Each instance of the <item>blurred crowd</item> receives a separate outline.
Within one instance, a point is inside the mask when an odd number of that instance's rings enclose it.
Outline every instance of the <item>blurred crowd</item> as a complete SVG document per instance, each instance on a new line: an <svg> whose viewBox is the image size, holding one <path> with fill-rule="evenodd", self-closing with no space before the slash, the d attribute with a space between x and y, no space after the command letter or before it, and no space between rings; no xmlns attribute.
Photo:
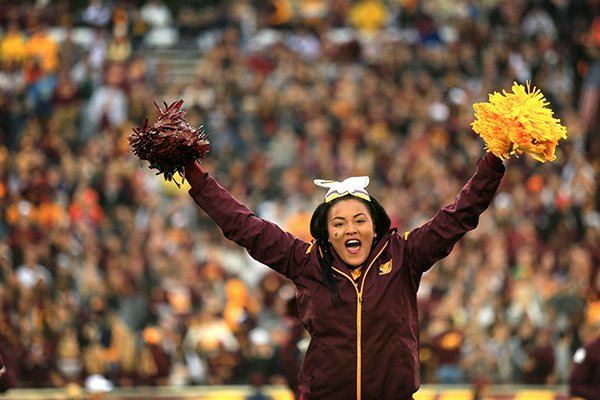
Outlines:
<svg viewBox="0 0 600 400"><path fill-rule="evenodd" d="M294 317L294 287L229 242L189 198L185 182L166 182L131 153L127 139L133 128L157 117L156 107L181 99L192 126L204 126L212 146L202 166L258 214L309 241L308 220L324 194L311 183L316 178L339 179L354 175L371 176L370 192L381 200L401 233L422 224L456 195L484 153L482 140L471 131L473 103L487 101L488 92L509 90L514 80L541 88L570 137L558 145L556 162L542 164L524 155L507 160L507 174L494 201L476 230L467 235L449 256L424 275L420 291L422 383L566 383L574 351L588 339L588 326L600 318L600 130L597 124L600 81L600 2L596 0L333 0L121 1L91 0L87 2L5 0L0 5L0 350L14 385L22 387L59 387L82 384L87 377L100 375L116 386L282 383L292 380L308 339ZM170 60L149 57L164 51L199 54L192 80L183 83L173 77Z"/></svg>

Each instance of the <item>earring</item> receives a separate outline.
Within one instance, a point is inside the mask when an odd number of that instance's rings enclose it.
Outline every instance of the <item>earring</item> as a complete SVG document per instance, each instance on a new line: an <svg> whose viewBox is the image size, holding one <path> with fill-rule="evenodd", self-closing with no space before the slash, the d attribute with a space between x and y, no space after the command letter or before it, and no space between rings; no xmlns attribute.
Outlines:
<svg viewBox="0 0 600 400"><path fill-rule="evenodd" d="M375 239L377 237L377 233L374 233L373 237L374 235Z"/></svg>

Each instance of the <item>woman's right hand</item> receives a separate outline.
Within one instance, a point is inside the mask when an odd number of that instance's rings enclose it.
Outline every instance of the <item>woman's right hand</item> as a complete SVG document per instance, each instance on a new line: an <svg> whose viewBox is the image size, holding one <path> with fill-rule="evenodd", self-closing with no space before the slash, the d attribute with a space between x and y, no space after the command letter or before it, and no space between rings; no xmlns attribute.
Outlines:
<svg viewBox="0 0 600 400"><path fill-rule="evenodd" d="M207 172L203 169L198 161L191 161L187 163L186 163L184 167L185 176L186 180L191 181L200 179Z"/></svg>

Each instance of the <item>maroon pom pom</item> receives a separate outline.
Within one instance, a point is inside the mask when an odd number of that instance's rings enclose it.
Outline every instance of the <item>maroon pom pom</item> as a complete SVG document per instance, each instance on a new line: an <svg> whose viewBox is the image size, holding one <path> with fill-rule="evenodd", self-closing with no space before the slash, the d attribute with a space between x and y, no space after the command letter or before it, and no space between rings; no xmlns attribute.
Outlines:
<svg viewBox="0 0 600 400"><path fill-rule="evenodd" d="M180 108L184 100L180 100L169 105L165 104L164 111L155 103L160 115L150 127L146 119L143 128L134 127L133 132L128 138L134 154L143 160L149 161L151 169L157 169L159 174L163 174L166 181L174 181L179 187L179 183L174 179L174 174L178 172L183 175L185 165L189 162L204 158L209 149L209 142L202 126L198 128L192 128L186 120L187 113Z"/></svg>

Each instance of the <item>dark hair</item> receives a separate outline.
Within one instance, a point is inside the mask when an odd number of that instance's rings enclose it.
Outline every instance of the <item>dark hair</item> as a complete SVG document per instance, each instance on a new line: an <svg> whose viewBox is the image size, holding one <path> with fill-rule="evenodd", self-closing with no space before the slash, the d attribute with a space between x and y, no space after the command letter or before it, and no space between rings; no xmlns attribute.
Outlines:
<svg viewBox="0 0 600 400"><path fill-rule="evenodd" d="M332 269L333 259L331 252L331 246L328 240L328 214L331 207L339 201L351 198L359 200L365 203L368 208L375 227L375 231L377 235L376 241L385 235L390 228L391 223L390 218L383 207L376 198L370 196L371 202L351 195L346 195L329 202L323 202L314 210L310 223L310 230L312 237L316 240L318 247L322 252L321 265L323 272L325 282L329 289L332 303L336 303L339 299L337 288Z"/></svg>

